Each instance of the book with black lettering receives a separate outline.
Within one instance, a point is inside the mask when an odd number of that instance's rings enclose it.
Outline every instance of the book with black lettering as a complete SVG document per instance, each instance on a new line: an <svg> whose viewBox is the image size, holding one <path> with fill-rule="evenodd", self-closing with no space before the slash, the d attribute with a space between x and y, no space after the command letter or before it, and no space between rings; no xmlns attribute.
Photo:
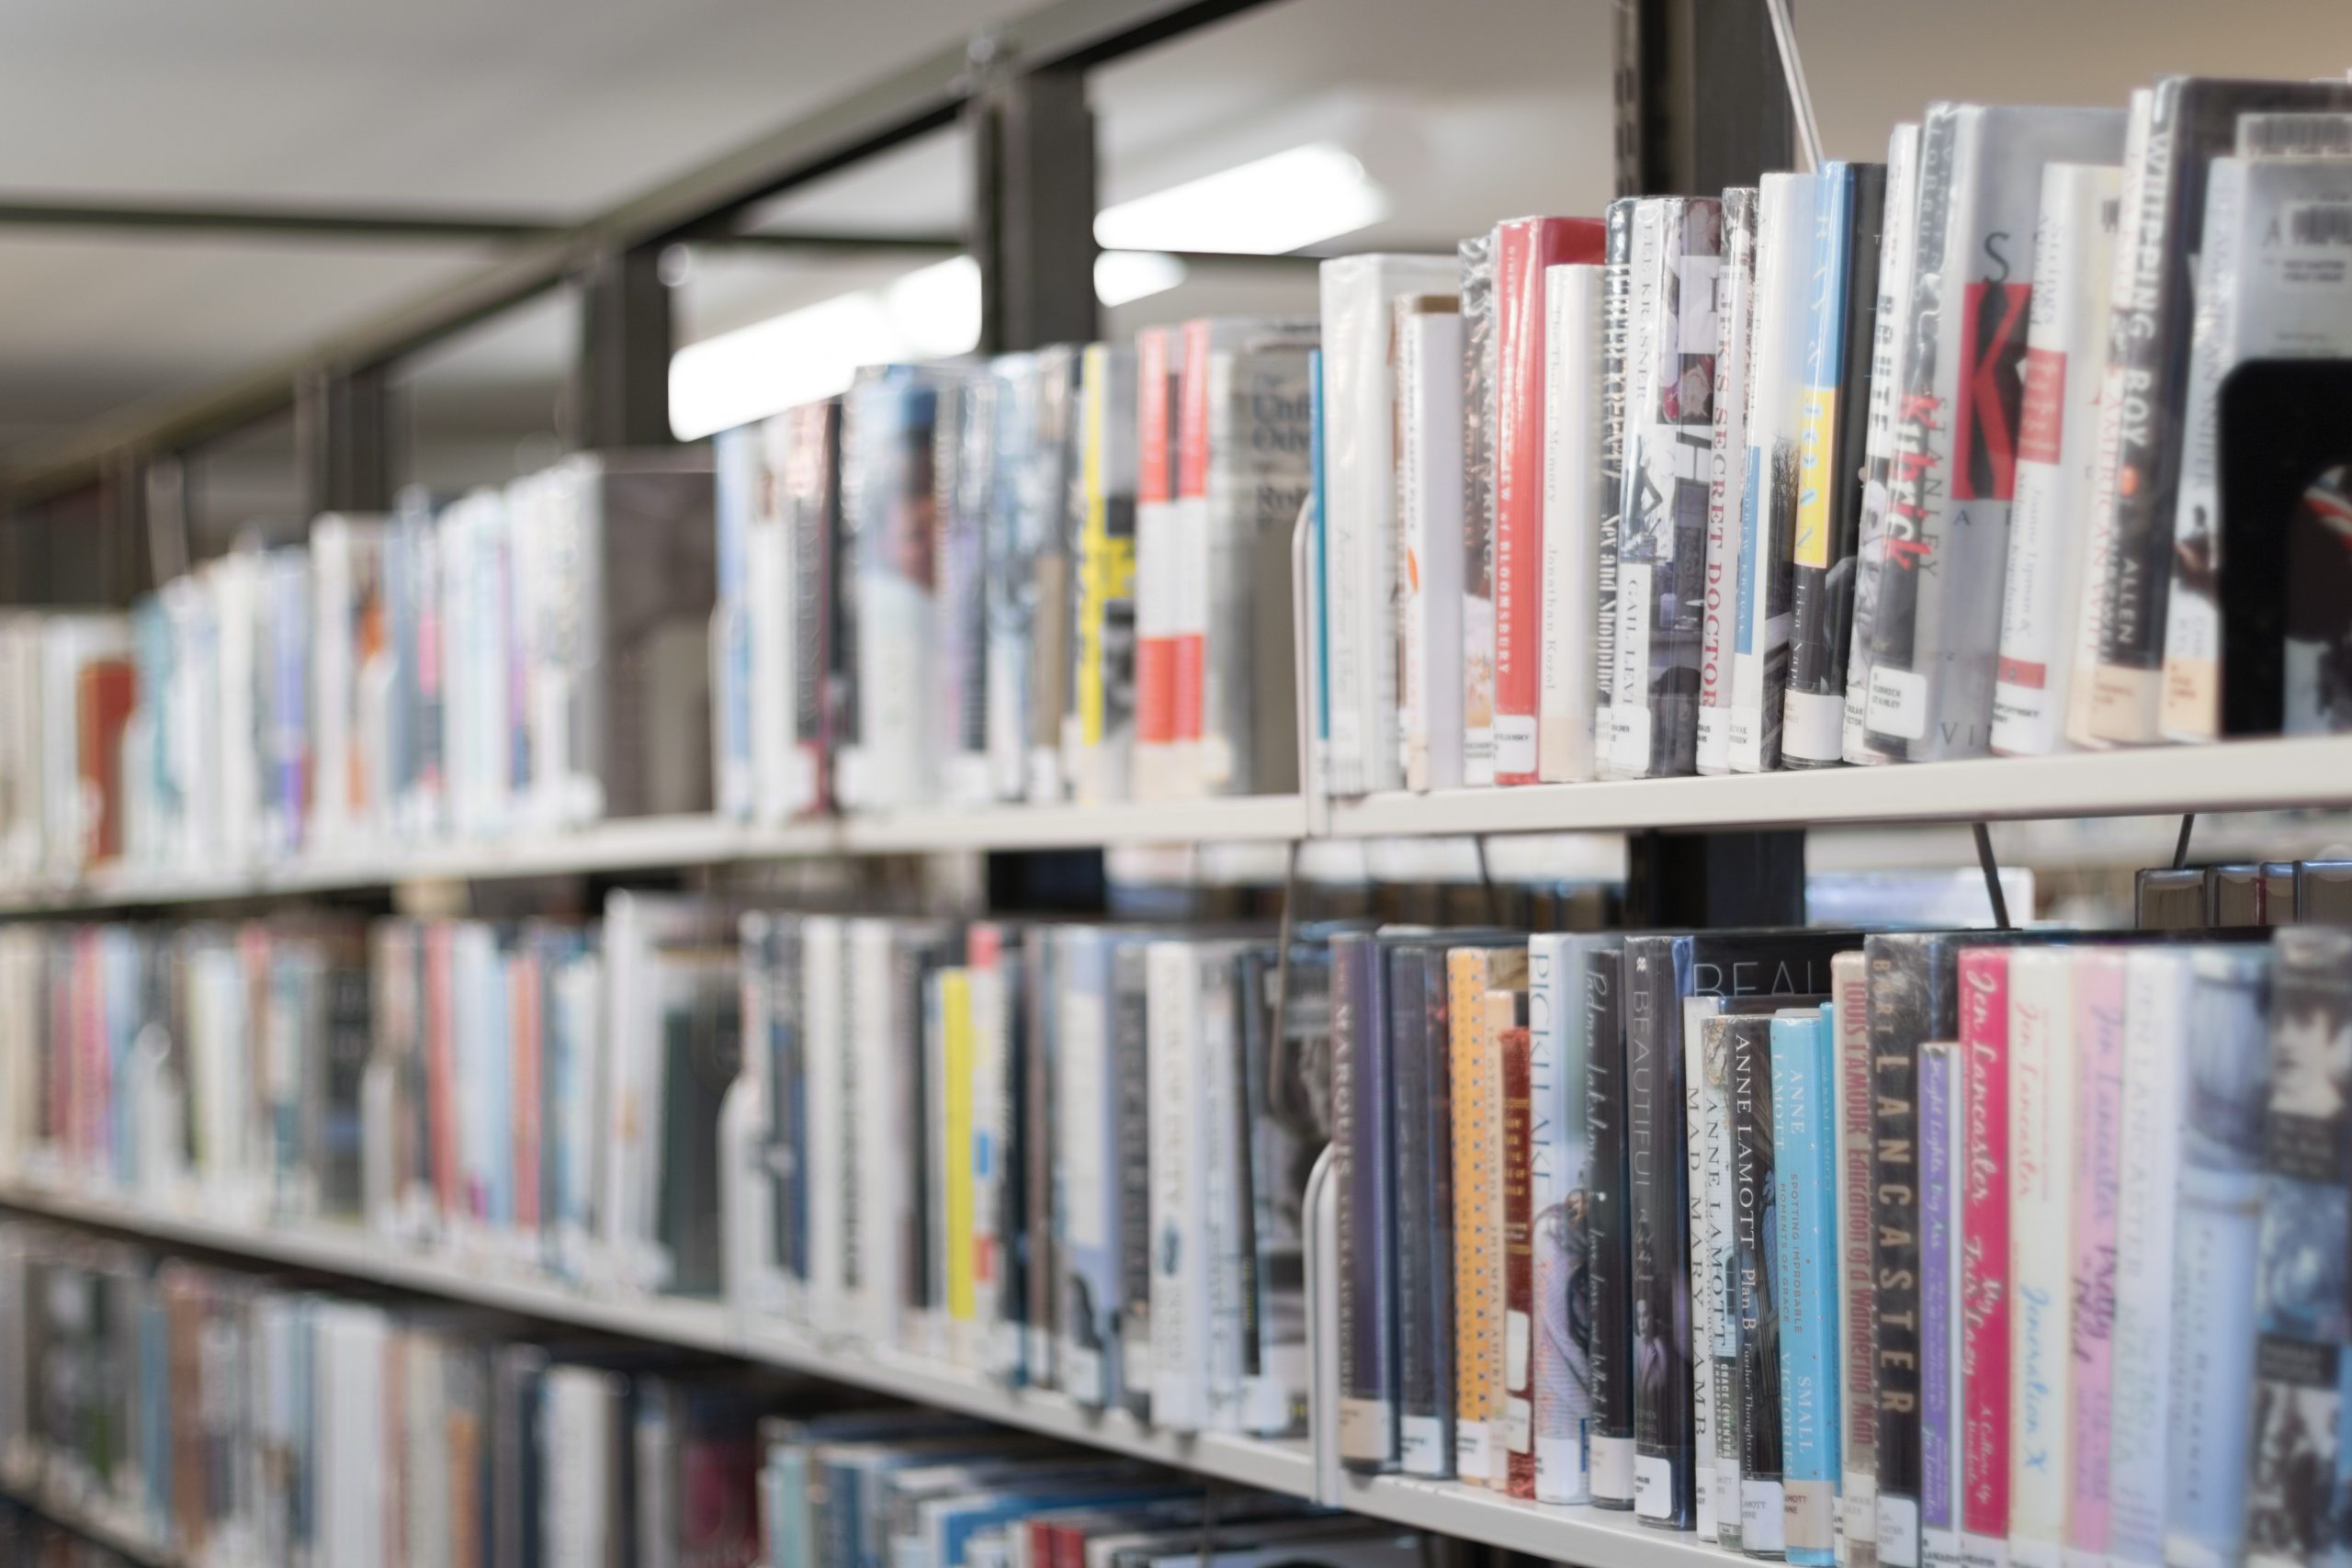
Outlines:
<svg viewBox="0 0 2352 1568"><path fill-rule="evenodd" d="M1120 1357L1116 1382L1120 1401L1137 1420L1149 1420L1151 1405L1150 1348L1150 1184L1148 1122L1149 1083L1147 1025L1148 944L1140 941L1117 942L1111 963L1111 1043L1116 1090L1119 1159L1116 1185L1119 1298L1115 1338Z"/></svg>
<svg viewBox="0 0 2352 1568"><path fill-rule="evenodd" d="M2283 929L2275 939L2269 1022L2269 1090L2262 1138L2264 1169L2247 1540L2249 1568L2308 1568L2340 1552L2343 1512L2352 1499L2342 1433L2352 1314L2347 1314L2346 1234L2352 1215L2352 1125L2341 1087L2345 1058L2352 1049L2352 932L2313 926Z"/></svg>
<svg viewBox="0 0 2352 1568"><path fill-rule="evenodd" d="M1392 1104L1385 1020L1375 1016L1381 1004L1378 971L1383 954L1373 934L1355 931L1336 935L1331 942L1334 1179L1338 1181L1336 1213L1339 1260L1338 1325L1340 1384L1338 1444L1341 1463L1351 1469L1374 1472L1394 1468L1397 1453L1397 1384Z"/></svg>
<svg viewBox="0 0 2352 1568"><path fill-rule="evenodd" d="M1454 1445L1451 1111L1447 1062L1448 1021L1444 949L1417 942L1401 945L1388 953L1391 1037L1396 1102L1397 1263L1400 1465L1405 1473L1442 1478L1453 1474Z"/></svg>
<svg viewBox="0 0 2352 1568"><path fill-rule="evenodd" d="M1634 1407L1636 1512L1645 1524L1684 1530L1695 1526L1695 1415L1691 1364L1684 999L1719 996L1731 1010L1750 997L1816 1001L1829 993L1831 959L1861 941L1853 933L1807 931L1758 931L1628 937L1624 953L1624 1029Z"/></svg>
<svg viewBox="0 0 2352 1568"><path fill-rule="evenodd" d="M1910 343L1894 432L1895 454L1871 638L1866 744L1910 761L1978 756L1988 752L1999 635L2042 165L2050 162L2115 163L2122 154L2126 118L2123 110L1942 103L1930 107L1922 129L1917 241L1906 323Z"/></svg>
<svg viewBox="0 0 2352 1568"><path fill-rule="evenodd" d="M784 496L790 564L791 706L785 779L755 781L755 793L781 792L773 815L794 816L828 809L832 802L831 767L847 689L839 579L842 512L841 457L842 400L835 398L786 412L791 432Z"/></svg>
<svg viewBox="0 0 2352 1568"><path fill-rule="evenodd" d="M1248 1106L1250 1211L1248 1225L1255 1355L1245 1346L1244 1429L1273 1435L1305 1430L1309 1355L1306 1280L1306 1193L1313 1165L1331 1136L1329 1081L1332 1012L1329 943L1321 929L1295 931L1286 967L1272 944L1251 948L1241 956L1244 995L1253 1000L1244 1015L1244 1098Z"/></svg>
<svg viewBox="0 0 2352 1568"><path fill-rule="evenodd" d="M1742 1551L1753 1557L1780 1557L1783 1552L1782 1438L1776 1269L1776 1196L1769 1014L1725 1014L1704 1023L1710 1034L1720 1029L1726 1063L1726 1102L1731 1119L1733 1212L1732 1276L1727 1292L1731 1317L1736 1322L1740 1488L1736 1500Z"/></svg>
<svg viewBox="0 0 2352 1568"><path fill-rule="evenodd" d="M1629 1216L1628 1146L1623 946L1617 942L1599 939L1584 951L1577 983L1586 1015L1589 1048L1585 1090L1589 1158L1589 1250L1586 1282L1589 1296L1590 1489L1595 1506L1622 1511L1634 1504L1634 1449L1631 1314L1632 1230Z"/></svg>
<svg viewBox="0 0 2352 1568"><path fill-rule="evenodd" d="M1611 202L1606 210L1602 334L1600 459L1598 479L1598 561L1595 595L1594 743L1597 767L1607 761L1612 725L1611 707L1615 684L1619 557L1623 518L1627 351L1631 304L1632 227L1637 198L1626 197Z"/></svg>
<svg viewBox="0 0 2352 1568"><path fill-rule="evenodd" d="M2128 283L2110 299L2109 378L2132 389L2120 419L2106 581L2091 585L2103 613L2089 718L2093 737L2112 743L2144 743L2158 739L2175 524L2186 438L2184 421L2191 366L2192 327L2211 163L2236 147L2238 117L2250 112L2352 109L2352 84L2337 81L2265 81L2171 76L2156 85L2150 128L2139 166L2125 170L2125 190L2137 204Z"/></svg>

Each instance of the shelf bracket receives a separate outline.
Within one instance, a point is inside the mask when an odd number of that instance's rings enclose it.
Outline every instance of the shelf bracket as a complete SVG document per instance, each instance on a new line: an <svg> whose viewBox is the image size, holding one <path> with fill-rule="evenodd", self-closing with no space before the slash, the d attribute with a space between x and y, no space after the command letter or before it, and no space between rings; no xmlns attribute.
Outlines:
<svg viewBox="0 0 2352 1568"><path fill-rule="evenodd" d="M2013 929L2000 879L1998 864L1992 847L1987 824L1982 821L1972 823L1973 841L1996 928L2004 931Z"/></svg>

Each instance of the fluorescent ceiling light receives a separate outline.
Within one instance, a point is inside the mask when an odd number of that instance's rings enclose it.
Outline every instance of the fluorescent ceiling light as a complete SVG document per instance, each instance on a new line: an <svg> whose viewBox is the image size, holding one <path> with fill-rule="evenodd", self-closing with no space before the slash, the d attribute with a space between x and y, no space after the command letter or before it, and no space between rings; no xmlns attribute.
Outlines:
<svg viewBox="0 0 2352 1568"><path fill-rule="evenodd" d="M1301 146L1105 209L1095 217L1095 239L1107 250L1193 250L1278 255L1379 222L1390 213L1388 198L1351 153L1327 142Z"/></svg>
<svg viewBox="0 0 2352 1568"><path fill-rule="evenodd" d="M1114 309L1173 288L1183 283L1188 270L1181 259L1162 253L1144 251L1104 251L1097 256L1094 267L1094 286L1101 305Z"/></svg>

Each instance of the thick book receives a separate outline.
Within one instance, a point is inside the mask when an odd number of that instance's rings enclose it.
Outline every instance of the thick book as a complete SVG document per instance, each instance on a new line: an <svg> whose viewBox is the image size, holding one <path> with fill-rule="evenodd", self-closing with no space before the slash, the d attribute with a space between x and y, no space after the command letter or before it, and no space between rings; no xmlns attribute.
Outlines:
<svg viewBox="0 0 2352 1568"><path fill-rule="evenodd" d="M1732 1019L1718 1013L1704 1017L1696 1032L1686 1030L1686 1056L1695 1044L1697 1069L1688 1068L1697 1179L1692 1235L1695 1374L1701 1401L1711 1405L1712 1451L1700 1453L1701 1480L1714 1500L1715 1541L1729 1550L1742 1549L1741 1506L1745 1438L1742 1371L1736 1149L1730 1064Z"/></svg>
<svg viewBox="0 0 2352 1568"><path fill-rule="evenodd" d="M1919 221L1917 199L1920 130L1915 122L1898 123L1889 137L1886 185L1871 353L1861 503L1857 529L1856 572L1848 652L1846 702L1841 725L1842 758L1848 764L1865 765L1892 760L1869 744L1866 720L1874 618L1888 557L1886 525L1892 493L1895 416L1909 350L1908 307Z"/></svg>
<svg viewBox="0 0 2352 1568"><path fill-rule="evenodd" d="M2012 1314L2008 1542L2010 1559L2021 1568L2058 1568L2063 1560L2068 1503L2074 1291L2074 1138L2078 1050L2074 1035L2073 953L2054 948L2026 948L2010 954L2007 978L2008 999L2008 1168Z"/></svg>
<svg viewBox="0 0 2352 1568"><path fill-rule="evenodd" d="M1115 1370L1118 1402L1138 1420L1149 1419L1153 1404L1150 1294L1152 1242L1149 1112L1152 1093L1148 1043L1148 944L1137 939L1118 943L1112 959L1111 1048L1116 1096L1118 1290L1114 1302L1119 1361Z"/></svg>
<svg viewBox="0 0 2352 1568"><path fill-rule="evenodd" d="M1736 1496L1740 1549L1748 1556L1777 1559L1784 1551L1783 1457L1779 1333L1775 1158L1770 1016L1747 1014L1723 1020L1731 1129L1734 1202L1734 1302L1738 1323L1738 1428L1740 1436L1739 1487Z"/></svg>
<svg viewBox="0 0 2352 1568"><path fill-rule="evenodd" d="M1776 1240L1782 1433L1783 1541L1785 1560L1803 1568L1829 1568L1838 1556L1841 1422L1838 1367L1840 1295L1837 1288L1837 1150L1833 1126L1835 1054L1831 1019L1834 1003L1813 1009L1780 1010L1770 1021Z"/></svg>
<svg viewBox="0 0 2352 1568"><path fill-rule="evenodd" d="M1907 327L1913 336L1899 414L1885 564L1872 625L1872 665L1867 724L1872 744L1913 761L1982 755L1987 752L2018 432L2041 166L2052 162L2113 163L2121 155L2126 117L2117 110L1940 104L1930 109L1922 130L1918 235Z"/></svg>
<svg viewBox="0 0 2352 1568"><path fill-rule="evenodd" d="M1781 738L1783 757L1791 766L1833 765L1842 761L1842 725L1862 495L1860 476L1867 442L1869 374L1879 256L1883 241L1887 170L1883 164L1831 162L1816 178L1815 243L1801 410L1797 495L1792 542L1790 660Z"/></svg>
<svg viewBox="0 0 2352 1568"><path fill-rule="evenodd" d="M1336 1206L1340 1257L1338 1324L1340 1374L1339 1451L1344 1465L1376 1472L1395 1465L1397 1455L1393 1095L1385 1019L1379 1018L1381 947L1369 932L1341 932L1332 940L1333 1175L1340 1184Z"/></svg>
<svg viewBox="0 0 2352 1568"><path fill-rule="evenodd" d="M1399 1466L1408 1475L1452 1476L1454 1461L1453 1185L1449 985L1442 946L1408 942L1389 953L1389 1005L1396 1092L1396 1228L1399 1384Z"/></svg>
<svg viewBox="0 0 2352 1568"><path fill-rule="evenodd" d="M1404 787L1417 791L1457 787L1463 781L1460 662L1461 566L1461 388L1462 321L1454 296L1409 294L1396 300L1398 546L1399 735Z"/></svg>
<svg viewBox="0 0 2352 1568"><path fill-rule="evenodd" d="M835 758L834 793L842 807L864 809L928 801L936 789L937 744L931 701L935 688L933 591L934 439L942 403L937 375L907 366L865 370L846 395L842 419L842 599L850 643L846 655L855 671L842 745Z"/></svg>
<svg viewBox="0 0 2352 1568"><path fill-rule="evenodd" d="M2165 739L2207 741L2222 734L2221 620L2215 583L2230 568L2222 549L2219 416L2220 387L2238 364L2250 359L2352 357L2352 270L2343 265L2344 234L2352 225L2352 158L2216 157L2210 174L2182 429L2178 500L2174 523L2165 621L2160 728Z"/></svg>
<svg viewBox="0 0 2352 1568"><path fill-rule="evenodd" d="M1455 1321L1456 1473L1465 1482L1501 1489L1509 1484L1509 1270L1506 1187L1506 1075L1498 1014L1487 1005L1489 993L1524 987L1526 968L1524 947L1455 946L1446 951L1453 1169Z"/></svg>
<svg viewBox="0 0 2352 1568"><path fill-rule="evenodd" d="M1252 946L1240 958L1244 1053L1241 1058L1250 1208L1248 1228L1255 1358L1245 1369L1242 1408L1243 1429L1268 1436L1303 1432L1307 1416L1310 1348L1306 1277L1306 1193L1316 1157L1329 1141L1330 975L1328 942L1312 931L1295 932L1287 959L1270 945Z"/></svg>
<svg viewBox="0 0 2352 1568"><path fill-rule="evenodd" d="M2044 166L2018 446L2018 461L1990 744L1997 755L2041 755L2063 747L2095 489L2109 295L2120 203L2120 167L2054 162Z"/></svg>
<svg viewBox="0 0 2352 1568"><path fill-rule="evenodd" d="M1719 1428L1734 1416L1718 1409L1717 1387L1712 1374L1712 1350L1719 1333L1719 1303L1710 1290L1715 1237L1711 1235L1708 1219L1709 1127L1704 1114L1706 1026L1724 1010L1721 998L1695 997L1685 999L1683 1026L1686 1191L1689 1205L1690 1337L1692 1349L1695 1529L1701 1540L1722 1541L1724 1532L1717 1504ZM1733 1515L1732 1534L1737 1536L1736 1493L1724 1497L1724 1511Z"/></svg>
<svg viewBox="0 0 2352 1568"><path fill-rule="evenodd" d="M2009 949L1992 946L1966 951L1959 959L1958 1094L1964 1160L1955 1178L1961 1191L1960 1264L1956 1281L1961 1349L1957 1370L1964 1482L1957 1509L1963 1560L1973 1567L1997 1568L2005 1554L2009 1518L2012 1393L2010 1378L2011 1269L2009 1101Z"/></svg>
<svg viewBox="0 0 2352 1568"><path fill-rule="evenodd" d="M1587 1282L1591 1326L1588 1355L1591 1396L1589 1481L1595 1506L1629 1510L1634 1502L1632 1262L1623 955L1622 940L1602 938L1584 951L1577 981L1586 1015L1588 1047L1585 1104L1590 1167Z"/></svg>
<svg viewBox="0 0 2352 1568"><path fill-rule="evenodd" d="M754 583L762 569L781 559L773 541L781 531L773 467L778 439L770 435L780 421L759 421L718 433L711 443L714 461L716 597L711 622L711 712L714 755L714 810L729 819L747 820L754 815L753 714L764 706L753 684L766 684L754 664L753 642L762 620L774 624L782 612L775 596ZM763 708L772 716L779 708L771 695Z"/></svg>
<svg viewBox="0 0 2352 1568"><path fill-rule="evenodd" d="M1114 1049L1114 1005L1113 969L1120 943L1112 931L1075 925L1054 932L1057 996L1038 1001L1054 1009L1056 1052L1052 1117L1055 1253L1060 1265L1057 1359L1062 1389L1081 1405L1099 1408L1117 1403L1120 1372L1119 1326L1122 1206L1119 1200L1121 1117L1119 1071Z"/></svg>
<svg viewBox="0 0 2352 1568"><path fill-rule="evenodd" d="M2163 669L2176 524L2188 433L2184 420L2190 380L2195 292L2200 273L2211 174L2216 158L2234 150L2238 117L2248 112L2352 109L2352 85L2341 82L2251 81L2170 75L2155 85L2149 135L2127 182L2137 212L2128 281L2121 274L2111 304L2109 363L2136 392L2120 429L2110 518L2100 519L2111 538L2104 583L2092 583L2100 609L2100 635L2092 687L2091 734L2110 743L2143 743L2160 738Z"/></svg>
<svg viewBox="0 0 2352 1568"><path fill-rule="evenodd" d="M938 760L940 795L948 802L967 806L986 803L991 793L987 742L987 606L984 585L996 466L997 408L1005 389L993 366L978 366L941 374L933 471L933 553L934 581L932 607L934 651L932 743Z"/></svg>
<svg viewBox="0 0 2352 1568"><path fill-rule="evenodd" d="M1208 1429L1213 1399L1211 1299L1214 1254L1208 1194L1211 1138L1204 1034L1208 999L1199 988L1199 954L1194 942L1155 939L1148 947L1147 1040L1151 1095L1148 1116L1151 1159L1149 1224L1153 1241L1149 1291L1151 1383L1154 1424L1174 1431Z"/></svg>
<svg viewBox="0 0 2352 1568"><path fill-rule="evenodd" d="M2337 1555L2346 1499L2345 1422L2352 1414L2344 1383L2352 1324L2346 1303L2346 1231L2352 1215L2352 1122L2336 1085L2352 1032L2352 932L2297 927L2277 936L2268 1035L2269 1089L2262 1133L2264 1186L2256 1299L2256 1341L2246 1560L2253 1568L2308 1568Z"/></svg>
<svg viewBox="0 0 2352 1568"><path fill-rule="evenodd" d="M1922 1561L1930 1568L1959 1568L1965 1483L1964 1397L1961 1369L1964 1321L1960 1303L1964 1187L1959 1178L1964 1161L1965 1113L1957 1044L1948 1037L1925 1041L1919 1050L1917 1110L1920 1150L1919 1224L1920 1444L1922 1475L1919 1514Z"/></svg>
<svg viewBox="0 0 2352 1568"><path fill-rule="evenodd" d="M1586 1289L1590 1227L1590 1147L1583 1104L1589 1056L1588 1020L1579 984L1586 938L1542 932L1528 939L1529 1076L1532 1113L1531 1171L1534 1184L1533 1422L1536 1501L1555 1504L1578 1504L1589 1499L1587 1450L1590 1408L1589 1361L1591 1321Z"/></svg>
<svg viewBox="0 0 2352 1568"><path fill-rule="evenodd" d="M1494 784L1494 592L1492 547L1497 484L1496 386L1498 374L1497 273L1494 235L1491 231L1459 242L1457 291L1463 320L1463 457L1461 652L1459 672L1464 730L1464 783L1479 787Z"/></svg>
<svg viewBox="0 0 2352 1568"><path fill-rule="evenodd" d="M1494 501L1490 554L1494 607L1494 783L1504 784L1531 784L1538 780L1544 507L1545 397L1548 322L1546 272L1550 266L1604 260L1604 227L1599 220L1533 217L1506 220L1493 231L1495 279Z"/></svg>
<svg viewBox="0 0 2352 1568"><path fill-rule="evenodd" d="M1601 410L1602 325L1605 266L1573 263L1548 269L1544 485L1542 633L1538 681L1538 774L1543 782L1574 782L1592 778L1596 766L1592 681L1598 607L1598 562L1604 423Z"/></svg>
<svg viewBox="0 0 2352 1568"><path fill-rule="evenodd" d="M2124 1062L2125 954L2115 949L2084 948L2074 953L2074 1027L2077 1083L2072 1151L2075 1160L2073 1363L2067 1556L2068 1568L2090 1568L2106 1558L2109 1541L2109 1464L2112 1446L2113 1343Z"/></svg>
<svg viewBox="0 0 2352 1568"><path fill-rule="evenodd" d="M1072 647L1072 711L1064 736L1063 752L1074 799L1088 804L1128 797L1136 713L1137 633L1136 601L1138 428L1136 356L1133 348L1097 344L1087 346L1082 362L1077 480L1080 515L1076 568L1077 611Z"/></svg>
<svg viewBox="0 0 2352 1568"><path fill-rule="evenodd" d="M1716 360L1701 647L1699 714L1696 735L1696 770L1704 775L1728 773L1732 668L1742 553L1753 347L1756 329L1759 190L1743 186L1724 192L1724 235L1716 308L1721 337Z"/></svg>
<svg viewBox="0 0 2352 1568"><path fill-rule="evenodd" d="M1532 1104L1524 968L1521 987L1488 990L1485 1001L1489 1033L1493 1034L1501 1068L1503 1150L1502 1166L1505 1348L1500 1421L1496 1441L1501 1456L1496 1483L1510 1496L1530 1501L1535 1499L1536 1461L1533 1439L1533 1340L1535 1325L1532 1167Z"/></svg>
<svg viewBox="0 0 2352 1568"><path fill-rule="evenodd" d="M1401 296L1452 293L1460 276L1454 258L1375 254L1332 259L1320 266L1323 435L1322 594L1328 674L1328 787L1339 795L1398 786L1398 698L1396 663L1397 539L1396 419L1398 390L1396 300Z"/></svg>
<svg viewBox="0 0 2352 1568"><path fill-rule="evenodd" d="M1614 722L1611 712L1617 671L1618 575L1623 521L1628 355L1632 310L1632 240L1638 198L1626 197L1611 202L1605 213L1605 254L1602 291L1600 417L1598 519L1593 615L1593 720L1596 771L1605 768L1611 749Z"/></svg>
<svg viewBox="0 0 2352 1568"><path fill-rule="evenodd" d="M1809 314L1818 237L1823 175L1772 174L1762 181L1758 207L1754 331L1740 504L1725 737L1725 766L1733 772L1771 772L1780 766L1791 626L1792 547L1801 497Z"/></svg>
<svg viewBox="0 0 2352 1568"><path fill-rule="evenodd" d="M1843 1560L1850 1568L1874 1568L1877 1549L1875 1515L1877 1418L1875 1273L1871 1173L1871 1070L1867 959L1863 952L1847 952L1832 959L1832 984L1837 1063L1835 1115L1838 1168L1838 1288L1840 1303L1841 1524Z"/></svg>
<svg viewBox="0 0 2352 1568"><path fill-rule="evenodd" d="M1033 414L1035 424L1028 457L1013 483L1028 539L1025 585L1015 583L1012 591L1027 604L1029 648L1021 657L1026 663L1025 732L1008 740L1023 752L1023 794L1035 804L1068 799L1072 788L1065 746L1066 728L1077 710L1076 687L1083 545L1089 506L1081 479L1085 374L1090 345L1055 344L1036 351Z"/></svg>
<svg viewBox="0 0 2352 1568"><path fill-rule="evenodd" d="M1176 426L1182 409L1182 329L1153 326L1136 335L1136 476L1135 489L1135 727L1129 780L1136 798L1166 790L1176 734L1177 601L1180 577Z"/></svg>
<svg viewBox="0 0 2352 1568"><path fill-rule="evenodd" d="M1714 306L1722 227L1721 202L1710 197L1645 197L1634 216L1626 386L1624 466L1615 575L1617 619L1608 773L1617 777L1668 776L1694 772L1714 359L1720 338Z"/></svg>

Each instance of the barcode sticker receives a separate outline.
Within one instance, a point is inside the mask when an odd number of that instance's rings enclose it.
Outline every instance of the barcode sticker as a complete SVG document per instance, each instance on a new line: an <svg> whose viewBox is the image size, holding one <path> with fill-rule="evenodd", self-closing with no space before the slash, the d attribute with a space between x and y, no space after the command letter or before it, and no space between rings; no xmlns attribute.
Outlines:
<svg viewBox="0 0 2352 1568"><path fill-rule="evenodd" d="M1438 1477L1451 1474L1451 1457L1445 1451L1442 1421L1439 1417L1428 1416L1407 1416L1400 1420L1400 1467L1407 1474Z"/></svg>
<svg viewBox="0 0 2352 1568"><path fill-rule="evenodd" d="M1476 1481L1487 1477L1493 1467L1491 1435L1488 1423L1464 1421L1456 1423L1456 1469L1464 1480Z"/></svg>
<svg viewBox="0 0 2352 1568"><path fill-rule="evenodd" d="M1671 1459L1662 1455L1641 1455L1637 1451L1634 1461L1634 1512L1639 1518L1668 1519L1673 1517L1676 1499Z"/></svg>
<svg viewBox="0 0 2352 1568"><path fill-rule="evenodd" d="M1740 1521L1742 1551L1749 1555L1777 1554L1784 1549L1784 1499L1781 1483L1748 1477L1744 1479L1740 1497Z"/></svg>
<svg viewBox="0 0 2352 1568"><path fill-rule="evenodd" d="M1523 1391L1529 1386L1532 1335L1530 1315L1523 1312L1512 1311L1506 1314L1506 1389L1512 1391Z"/></svg>
<svg viewBox="0 0 2352 1568"><path fill-rule="evenodd" d="M1917 672L1893 669L1882 664L1871 667L1868 726L1872 732L1912 739L1923 739L1927 733L1928 703L1926 676Z"/></svg>
<svg viewBox="0 0 2352 1568"><path fill-rule="evenodd" d="M2293 248L2337 247L2352 246L2352 203L2335 201L2308 201L2287 204L2283 211L2280 231L2286 244Z"/></svg>

